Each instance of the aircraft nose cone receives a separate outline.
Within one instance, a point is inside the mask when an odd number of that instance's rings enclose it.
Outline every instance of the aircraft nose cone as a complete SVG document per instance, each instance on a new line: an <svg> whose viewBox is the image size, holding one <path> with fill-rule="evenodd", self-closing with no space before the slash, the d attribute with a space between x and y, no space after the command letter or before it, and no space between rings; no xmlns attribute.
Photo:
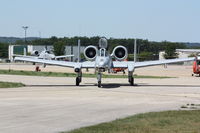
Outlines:
<svg viewBox="0 0 200 133"><path fill-rule="evenodd" d="M99 66L103 66L104 64L104 62L99 62Z"/></svg>
<svg viewBox="0 0 200 133"><path fill-rule="evenodd" d="M105 63L104 59L100 59L99 61L99 65L100 67L104 67Z"/></svg>

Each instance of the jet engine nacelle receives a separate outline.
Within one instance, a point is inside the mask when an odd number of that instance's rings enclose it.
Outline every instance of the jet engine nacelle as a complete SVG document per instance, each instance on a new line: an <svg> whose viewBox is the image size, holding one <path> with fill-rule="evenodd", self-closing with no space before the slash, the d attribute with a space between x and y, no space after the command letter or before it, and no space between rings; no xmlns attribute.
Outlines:
<svg viewBox="0 0 200 133"><path fill-rule="evenodd" d="M85 56L87 60L91 61L95 60L95 59L97 55L98 50L97 49L95 46L89 46L85 48L84 51L84 56Z"/></svg>
<svg viewBox="0 0 200 133"><path fill-rule="evenodd" d="M31 52L31 55L35 56L39 56L39 52L36 50L35 50Z"/></svg>
<svg viewBox="0 0 200 133"><path fill-rule="evenodd" d="M127 50L124 46L118 46L116 47L115 47L112 54L115 58L116 60L121 61L125 60L126 59L128 55Z"/></svg>

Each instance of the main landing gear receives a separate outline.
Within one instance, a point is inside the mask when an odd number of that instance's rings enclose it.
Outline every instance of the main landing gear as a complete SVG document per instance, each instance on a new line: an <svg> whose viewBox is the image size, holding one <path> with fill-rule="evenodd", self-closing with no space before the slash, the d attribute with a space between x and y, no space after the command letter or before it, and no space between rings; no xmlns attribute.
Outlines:
<svg viewBox="0 0 200 133"><path fill-rule="evenodd" d="M75 70L75 72L77 72L76 82L76 86L80 86L78 85L81 83L82 79L82 72L79 68L79 70Z"/></svg>
<svg viewBox="0 0 200 133"><path fill-rule="evenodd" d="M134 86L134 81L133 72L128 72L128 80L131 86Z"/></svg>

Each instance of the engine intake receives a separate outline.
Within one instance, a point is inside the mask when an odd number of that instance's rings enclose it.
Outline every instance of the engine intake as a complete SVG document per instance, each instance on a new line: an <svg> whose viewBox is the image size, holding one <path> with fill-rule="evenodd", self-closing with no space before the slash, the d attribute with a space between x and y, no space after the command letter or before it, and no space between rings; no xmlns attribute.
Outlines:
<svg viewBox="0 0 200 133"><path fill-rule="evenodd" d="M31 52L31 55L35 56L39 56L39 52L36 50L35 50Z"/></svg>
<svg viewBox="0 0 200 133"><path fill-rule="evenodd" d="M116 60L121 61L125 60L127 58L128 52L127 54L127 49L123 46L118 46L114 48L112 56L113 55L114 56Z"/></svg>
<svg viewBox="0 0 200 133"><path fill-rule="evenodd" d="M97 55L97 51L98 51L96 47L94 46L89 46L85 48L84 51L84 55L86 58L86 59L91 61L95 60L95 59Z"/></svg>

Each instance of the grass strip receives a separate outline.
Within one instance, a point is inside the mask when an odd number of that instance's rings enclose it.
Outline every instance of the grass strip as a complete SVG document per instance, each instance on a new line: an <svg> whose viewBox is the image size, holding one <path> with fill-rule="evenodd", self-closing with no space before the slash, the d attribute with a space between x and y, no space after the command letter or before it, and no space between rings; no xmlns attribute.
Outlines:
<svg viewBox="0 0 200 133"><path fill-rule="evenodd" d="M33 76L38 76L53 77L75 77L78 75L75 73L69 73L53 72L42 72L30 71L14 70L0 70L0 74L16 75L20 75ZM138 75L134 75L135 78L155 78L159 79L168 78L175 78L175 77L159 76L150 76ZM127 75L113 75L103 74L103 78L127 78ZM96 78L96 75L94 74L85 74L84 72L83 77L87 77Z"/></svg>
<svg viewBox="0 0 200 133"><path fill-rule="evenodd" d="M141 114L128 117L124 119L120 119L110 122L100 124L92 126L82 128L67 132L61 132L64 133L199 133L200 131L200 110L196 110L190 111L192 110L188 111L172 111L158 112Z"/></svg>
<svg viewBox="0 0 200 133"><path fill-rule="evenodd" d="M4 82L0 81L0 88L11 88L24 87L25 85L21 83L8 82Z"/></svg>

